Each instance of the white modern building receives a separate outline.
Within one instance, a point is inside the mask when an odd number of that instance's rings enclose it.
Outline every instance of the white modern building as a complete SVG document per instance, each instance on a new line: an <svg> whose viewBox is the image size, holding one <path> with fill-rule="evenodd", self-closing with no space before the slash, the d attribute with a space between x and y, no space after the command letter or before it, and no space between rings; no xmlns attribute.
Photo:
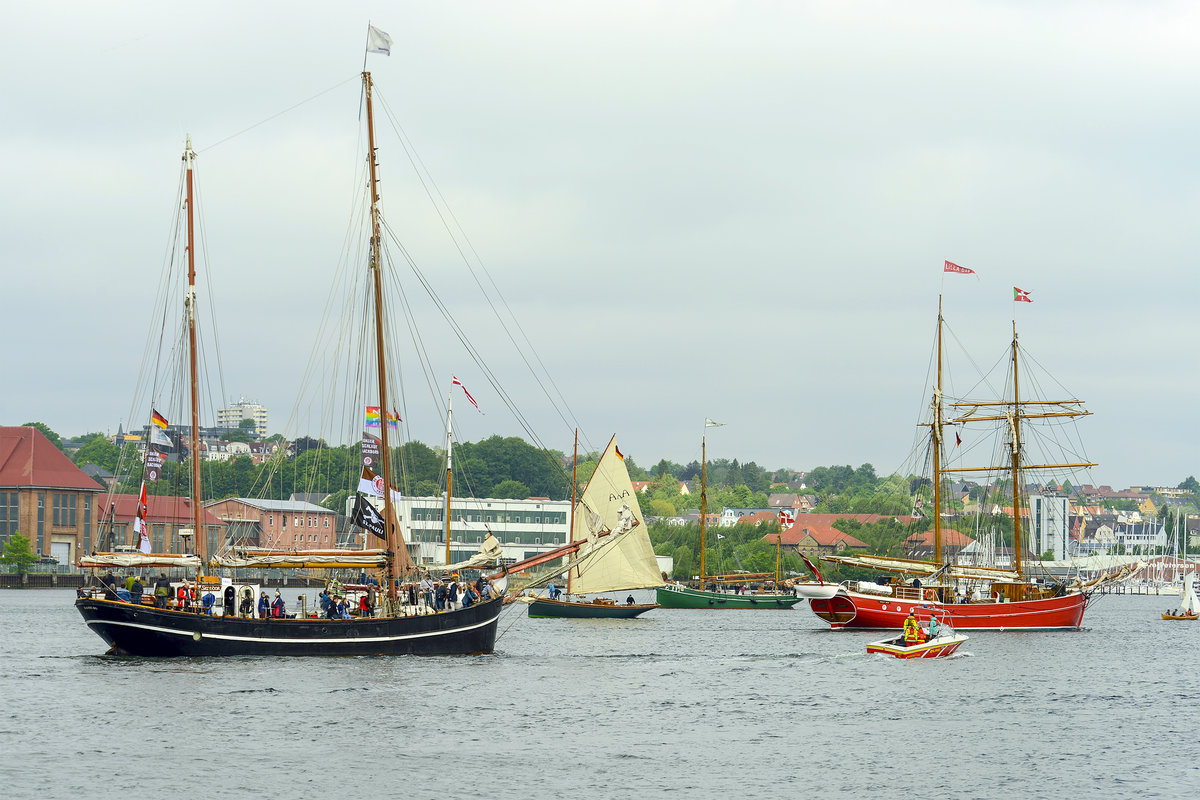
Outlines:
<svg viewBox="0 0 1200 800"><path fill-rule="evenodd" d="M569 542L570 500L555 501L544 498L531 498L523 500L486 498L456 498L451 505L450 563L466 560L476 553L489 530L501 544L506 564L540 554ZM402 497L396 511L410 553L417 564L446 564L445 497ZM347 501L347 516L352 511L353 495ZM370 498L377 508L382 508L382 500Z"/></svg>
<svg viewBox="0 0 1200 800"><path fill-rule="evenodd" d="M228 407L217 410L217 424L218 428L237 429L243 419L251 419L254 423L256 433L261 437L266 437L268 430L268 411L266 407L246 400L245 396L242 396L237 403L233 403Z"/></svg>
<svg viewBox="0 0 1200 800"><path fill-rule="evenodd" d="M1062 560L1068 557L1069 515L1068 498L1064 496L1030 495L1028 499L1031 525L1028 548L1034 553L1039 556L1049 551L1053 552L1053 560Z"/></svg>

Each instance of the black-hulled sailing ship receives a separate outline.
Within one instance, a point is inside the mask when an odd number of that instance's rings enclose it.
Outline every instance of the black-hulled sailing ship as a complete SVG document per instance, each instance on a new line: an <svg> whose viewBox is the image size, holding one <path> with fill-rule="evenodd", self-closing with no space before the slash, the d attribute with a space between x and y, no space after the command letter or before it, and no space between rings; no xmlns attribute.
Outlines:
<svg viewBox="0 0 1200 800"><path fill-rule="evenodd" d="M190 400L191 506L195 514L196 558L172 561L170 566L195 566L198 585L215 568L377 569L382 590L377 614L347 619L285 618L261 619L203 613L201 602L186 608L158 608L94 596L79 597L75 604L88 626L110 645L113 653L141 656L212 656L235 655L307 656L318 655L470 654L492 652L506 584L504 576L484 586L479 601L465 608L435 613L405 602L398 590L400 581L411 578L412 563L399 527L388 480L381 494L384 548L373 551L322 552L249 550L222 554L209 553L201 517L200 429L196 332L196 289L193 176L195 156L189 141L184 153L187 278L184 321L190 368ZM362 73L367 123L367 152L370 208L368 264L374 331L375 377L379 409L390 409L384 327L383 248L370 72ZM388 424L380 425L380 476L392 476ZM491 538L468 566L484 567L500 558L499 548ZM141 558L124 553L139 562L131 566L156 565L152 553ZM105 563L98 553L95 564Z"/></svg>

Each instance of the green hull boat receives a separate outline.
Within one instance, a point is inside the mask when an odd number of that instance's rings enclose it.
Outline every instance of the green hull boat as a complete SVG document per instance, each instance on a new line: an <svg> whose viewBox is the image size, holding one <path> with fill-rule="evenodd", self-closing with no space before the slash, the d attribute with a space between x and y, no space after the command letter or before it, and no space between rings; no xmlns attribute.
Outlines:
<svg viewBox="0 0 1200 800"><path fill-rule="evenodd" d="M699 590L673 585L658 588L656 592L658 605L665 608L706 609L789 609L803 599L792 594L772 593L746 594L738 594Z"/></svg>

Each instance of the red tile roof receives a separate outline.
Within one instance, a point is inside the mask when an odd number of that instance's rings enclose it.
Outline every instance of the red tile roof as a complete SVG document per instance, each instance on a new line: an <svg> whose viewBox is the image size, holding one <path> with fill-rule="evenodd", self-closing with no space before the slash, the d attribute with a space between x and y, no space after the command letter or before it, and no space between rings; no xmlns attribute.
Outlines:
<svg viewBox="0 0 1200 800"><path fill-rule="evenodd" d="M147 521L152 524L175 524L185 526L191 525L194 521L190 499L171 496L147 496ZM106 518L110 501L115 504L115 517L117 521L132 521L136 513L137 496L128 494L102 495L97 501L97 506L102 518ZM203 525L216 525L223 526L227 524L206 510L202 510L201 519Z"/></svg>
<svg viewBox="0 0 1200 800"><path fill-rule="evenodd" d="M0 486L17 488L30 487L87 490L101 492L101 487L84 473L37 428L22 427L0 427Z"/></svg>
<svg viewBox="0 0 1200 800"><path fill-rule="evenodd" d="M868 545L855 537L834 528L831 524L839 518L846 518L846 515L802 515L795 525L782 534L782 543L786 546L796 546L805 538L811 536L818 545L827 546L833 546L842 541L849 547L868 547ZM832 517L832 520L812 520L811 517ZM775 539L775 534L768 534L765 538L773 543Z"/></svg>
<svg viewBox="0 0 1200 800"><path fill-rule="evenodd" d="M973 539L954 529L942 528L942 546L965 547L974 543ZM909 546L922 545L933 546L934 533L931 529L926 531L911 535L906 541Z"/></svg>
<svg viewBox="0 0 1200 800"><path fill-rule="evenodd" d="M736 524L742 524L753 525L768 522L773 522L777 523L779 519L778 513L774 512L758 512L743 516L738 519Z"/></svg>

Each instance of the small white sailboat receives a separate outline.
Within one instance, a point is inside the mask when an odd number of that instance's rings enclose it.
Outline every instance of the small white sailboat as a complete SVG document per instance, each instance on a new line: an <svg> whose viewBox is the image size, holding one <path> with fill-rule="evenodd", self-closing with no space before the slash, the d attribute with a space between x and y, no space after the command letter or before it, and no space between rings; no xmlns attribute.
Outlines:
<svg viewBox="0 0 1200 800"><path fill-rule="evenodd" d="M1176 609L1164 612L1161 616L1162 620L1195 620L1200 619L1200 603L1194 590L1195 578L1195 573L1187 573L1182 580L1180 590L1180 606Z"/></svg>

